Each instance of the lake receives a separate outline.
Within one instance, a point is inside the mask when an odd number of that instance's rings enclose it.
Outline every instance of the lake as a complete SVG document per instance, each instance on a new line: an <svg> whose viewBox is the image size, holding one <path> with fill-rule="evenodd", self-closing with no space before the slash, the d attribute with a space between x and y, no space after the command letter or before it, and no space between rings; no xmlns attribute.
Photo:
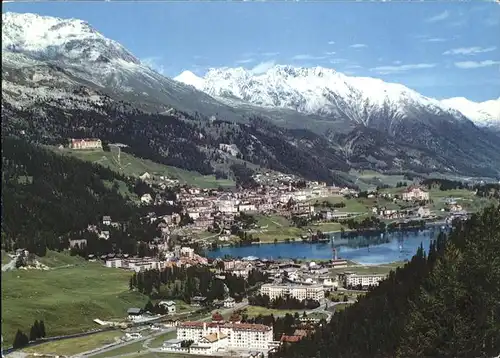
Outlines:
<svg viewBox="0 0 500 358"><path fill-rule="evenodd" d="M338 258L348 259L364 265L375 265L384 264L411 259L421 244L427 253L431 243L442 229L438 227L432 227L418 231L401 231L368 236L360 236L352 238L341 238L339 233L331 234L330 243L318 243L312 244L299 242L255 245L238 247L223 247L206 253L208 257L215 258L227 255L234 257L242 257L253 256L263 259L291 258L296 259L331 259L334 247L336 248Z"/></svg>

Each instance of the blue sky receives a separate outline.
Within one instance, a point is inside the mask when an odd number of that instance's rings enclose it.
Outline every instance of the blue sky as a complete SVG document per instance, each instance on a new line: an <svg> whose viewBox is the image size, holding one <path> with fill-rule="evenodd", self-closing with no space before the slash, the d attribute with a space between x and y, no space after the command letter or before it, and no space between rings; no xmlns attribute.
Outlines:
<svg viewBox="0 0 500 358"><path fill-rule="evenodd" d="M378 77L386 81L402 83L428 96L439 98L462 96L478 102L500 97L500 4L480 2L317 2L273 3L253 2L238 3L218 2L145 2L74 2L12 3L4 4L2 11L29 12L66 18L78 18L86 21L106 36L121 43L139 58L171 78L186 69L201 75L210 67L243 67L263 70L274 64L329 67L349 75Z"/></svg>

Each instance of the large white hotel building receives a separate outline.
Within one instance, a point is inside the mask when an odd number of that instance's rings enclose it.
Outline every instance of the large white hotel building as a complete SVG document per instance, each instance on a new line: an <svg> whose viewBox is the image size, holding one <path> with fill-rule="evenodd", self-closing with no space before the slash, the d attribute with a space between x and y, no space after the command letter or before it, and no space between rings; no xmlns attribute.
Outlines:
<svg viewBox="0 0 500 358"><path fill-rule="evenodd" d="M273 328L269 326L261 324L233 323L221 322L182 322L177 327L177 340L182 341L193 340L194 344L190 348L190 352L198 354L213 354L219 351L224 351L228 349L260 351L266 355L269 350L276 346L276 342L273 341Z"/></svg>
<svg viewBox="0 0 500 358"><path fill-rule="evenodd" d="M303 300L307 299L320 301L325 298L324 289L322 285L290 285L284 284L280 285L272 284L265 284L261 286L260 293L262 295L266 295L273 299L280 297L293 297L299 300Z"/></svg>

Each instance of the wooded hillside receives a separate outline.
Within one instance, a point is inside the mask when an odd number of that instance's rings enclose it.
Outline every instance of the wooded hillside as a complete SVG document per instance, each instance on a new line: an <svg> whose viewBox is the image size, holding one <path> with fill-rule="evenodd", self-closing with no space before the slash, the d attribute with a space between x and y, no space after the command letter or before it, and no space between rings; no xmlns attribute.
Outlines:
<svg viewBox="0 0 500 358"><path fill-rule="evenodd" d="M491 357L500 354L500 206L487 208L483 213L475 215L466 223L457 223L452 233L447 237L442 234L431 247L428 254L421 248L408 264L391 273L389 277L351 307L334 315L330 323L318 329L315 334L299 343L283 348L275 357L291 358L318 357L340 357L344 358L367 357L398 357L402 358L419 357Z"/></svg>

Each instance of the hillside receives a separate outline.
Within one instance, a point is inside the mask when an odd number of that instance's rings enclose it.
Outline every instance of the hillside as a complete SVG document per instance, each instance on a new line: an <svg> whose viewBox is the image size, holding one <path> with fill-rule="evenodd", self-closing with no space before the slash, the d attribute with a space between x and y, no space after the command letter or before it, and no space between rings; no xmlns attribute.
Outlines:
<svg viewBox="0 0 500 358"><path fill-rule="evenodd" d="M491 357L500 354L500 286L496 284L500 279L500 258L498 254L500 247L500 205L475 215L465 223L457 223L452 233L447 237L442 233L431 247L428 255L421 248L410 262L390 274L388 278L356 303L333 316L331 322L319 329L311 336L294 345L283 347L274 357L298 358L309 357L396 357L400 358L419 357Z"/></svg>
<svg viewBox="0 0 500 358"><path fill-rule="evenodd" d="M147 297L136 292L130 292L128 285L130 275L128 271L107 268L98 263L90 263L82 260L82 264L45 271L37 270L2 272L2 334L5 341L5 347L12 346L17 328L29 334L29 330L35 319L44 320L48 336L54 336L81 332L91 330L99 327L92 321L97 318L104 319L124 319L127 309L131 307L143 307L147 301ZM54 255L48 253L52 263ZM58 254L59 260L64 254Z"/></svg>
<svg viewBox="0 0 500 358"><path fill-rule="evenodd" d="M19 139L3 136L2 141L2 248L10 251L15 248L26 248L31 252L44 256L47 249L56 250L67 247L67 241L59 239L64 235L86 229L89 224L97 224L104 215L110 215L117 220L129 219L135 211L134 204L123 197L123 192L118 192L121 186L132 195L133 183L123 176L108 169L70 157L65 157Z"/></svg>
<svg viewBox="0 0 500 358"><path fill-rule="evenodd" d="M114 146L110 146L110 151L104 151L100 150L92 151L86 151L66 149L54 149L58 154L73 156L79 159L101 165L110 169L123 175L137 178L146 172L152 175L165 176L169 178L179 180L180 184L187 184L203 188L230 187L235 185L234 181L227 179L216 179L214 175L202 175L197 172L189 171L174 167L156 163L148 159L143 159L123 151L120 154L121 160L121 164L118 163L118 149Z"/></svg>

